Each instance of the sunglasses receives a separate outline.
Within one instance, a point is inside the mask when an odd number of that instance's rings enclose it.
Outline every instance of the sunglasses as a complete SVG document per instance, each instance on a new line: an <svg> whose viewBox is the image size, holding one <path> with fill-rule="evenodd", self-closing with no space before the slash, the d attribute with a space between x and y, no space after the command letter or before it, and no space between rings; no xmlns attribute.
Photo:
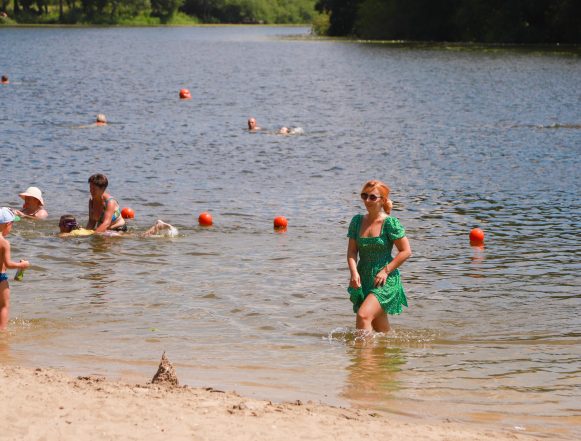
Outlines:
<svg viewBox="0 0 581 441"><path fill-rule="evenodd" d="M78 225L76 221L74 220L66 220L60 223L60 225L62 227L74 229L78 227Z"/></svg>
<svg viewBox="0 0 581 441"><path fill-rule="evenodd" d="M383 199L381 198L383 197L372 194L369 194L364 192L360 194L361 198L361 199L365 201L370 200L368 201L374 202L378 200L379 199Z"/></svg>

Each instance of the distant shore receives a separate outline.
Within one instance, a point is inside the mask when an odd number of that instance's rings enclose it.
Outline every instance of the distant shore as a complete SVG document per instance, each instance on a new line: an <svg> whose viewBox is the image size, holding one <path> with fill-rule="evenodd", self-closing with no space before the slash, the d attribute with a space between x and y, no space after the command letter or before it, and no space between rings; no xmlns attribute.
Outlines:
<svg viewBox="0 0 581 441"><path fill-rule="evenodd" d="M525 434L451 422L428 423L413 419L406 419L370 410L340 408L312 402L277 403L241 397L234 392L225 392L210 388L171 387L148 384L133 385L109 381L101 377L70 377L56 370L40 368L5 367L0 367L0 386L3 396L0 406L3 421L2 438L12 440L144 440L172 440L211 439L287 441L314 439L322 441L336 441L353 439L479 441L529 440L538 439Z"/></svg>
<svg viewBox="0 0 581 441"><path fill-rule="evenodd" d="M311 27L310 23L299 24L295 23L289 24L257 24L235 23L199 23L193 22L191 23L150 24L137 23L133 24L129 23L115 24L102 24L80 23L73 24L49 23L0 23L0 29L5 28L153 28L166 27L170 28L179 27Z"/></svg>

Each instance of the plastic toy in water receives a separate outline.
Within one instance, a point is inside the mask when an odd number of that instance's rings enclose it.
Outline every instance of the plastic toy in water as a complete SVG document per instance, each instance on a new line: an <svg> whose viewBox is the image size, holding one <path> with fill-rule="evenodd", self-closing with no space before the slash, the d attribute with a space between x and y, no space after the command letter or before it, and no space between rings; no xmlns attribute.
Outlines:
<svg viewBox="0 0 581 441"><path fill-rule="evenodd" d="M14 280L17 281L21 281L23 280L24 272L26 270L22 269L18 269L18 270L15 275ZM22 260L21 261L22 263Z"/></svg>
<svg viewBox="0 0 581 441"><path fill-rule="evenodd" d="M23 269L19 269L16 273L14 279L16 281L22 281L23 279L24 274L24 270Z"/></svg>

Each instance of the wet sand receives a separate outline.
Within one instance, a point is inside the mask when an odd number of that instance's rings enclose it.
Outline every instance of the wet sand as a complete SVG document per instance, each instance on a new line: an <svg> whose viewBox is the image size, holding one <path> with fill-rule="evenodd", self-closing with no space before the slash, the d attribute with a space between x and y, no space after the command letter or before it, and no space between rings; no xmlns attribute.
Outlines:
<svg viewBox="0 0 581 441"><path fill-rule="evenodd" d="M125 384L94 376L73 378L56 370L40 368L0 367L0 389L2 393L0 412L3 422L2 439L13 440L144 440L212 440L216 439L243 440L314 440L331 441L361 439L404 440L531 440L537 438L513 432L494 430L485 427L448 422L429 423L362 409L345 409L312 402L276 403L242 397L236 393L206 388L177 387L155 384Z"/></svg>

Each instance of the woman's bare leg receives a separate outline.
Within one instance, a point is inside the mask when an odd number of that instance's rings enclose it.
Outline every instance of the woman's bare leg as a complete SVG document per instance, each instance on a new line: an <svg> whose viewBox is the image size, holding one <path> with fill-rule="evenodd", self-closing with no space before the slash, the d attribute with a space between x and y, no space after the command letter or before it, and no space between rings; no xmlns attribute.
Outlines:
<svg viewBox="0 0 581 441"><path fill-rule="evenodd" d="M386 333L389 331L390 327L387 315L383 310L381 314L375 318L372 322L372 326L374 330L374 331L379 332Z"/></svg>
<svg viewBox="0 0 581 441"><path fill-rule="evenodd" d="M374 321L379 318L381 319L377 323L378 327L382 327L381 316L385 314L375 295L369 294L364 301L357 313L356 322L356 329L361 330L369 331L375 330ZM384 320L388 320L386 316ZM379 332L387 332L382 330Z"/></svg>

